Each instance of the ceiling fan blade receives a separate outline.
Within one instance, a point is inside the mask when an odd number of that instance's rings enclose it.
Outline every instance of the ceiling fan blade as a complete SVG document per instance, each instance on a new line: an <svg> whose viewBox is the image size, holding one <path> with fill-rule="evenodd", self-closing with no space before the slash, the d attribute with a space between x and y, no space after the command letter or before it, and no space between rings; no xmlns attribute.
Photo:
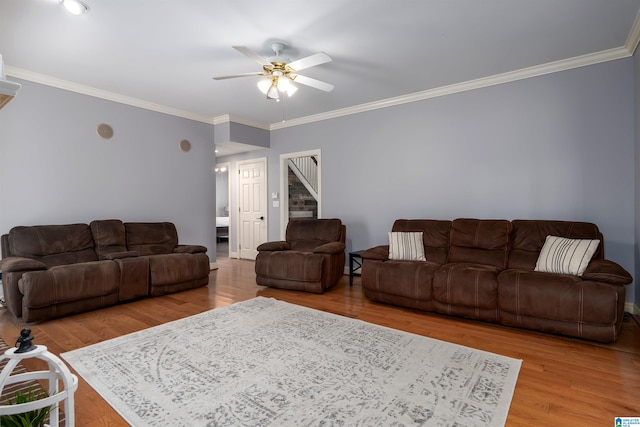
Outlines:
<svg viewBox="0 0 640 427"><path fill-rule="evenodd" d="M263 72L253 72L251 73L245 73L233 75L212 77L215 80L222 80L235 78L253 76L265 76L269 75Z"/></svg>
<svg viewBox="0 0 640 427"><path fill-rule="evenodd" d="M235 49L241 53L257 62L263 66L272 66L272 64L266 59L257 54L247 47L245 46L231 46Z"/></svg>
<svg viewBox="0 0 640 427"><path fill-rule="evenodd" d="M294 82L309 86L327 92L329 92L333 90L335 86L331 84L315 79L308 77L300 75L296 75Z"/></svg>
<svg viewBox="0 0 640 427"><path fill-rule="evenodd" d="M297 71L318 65L329 62L333 60L325 53L321 52L292 62L287 65L294 70Z"/></svg>

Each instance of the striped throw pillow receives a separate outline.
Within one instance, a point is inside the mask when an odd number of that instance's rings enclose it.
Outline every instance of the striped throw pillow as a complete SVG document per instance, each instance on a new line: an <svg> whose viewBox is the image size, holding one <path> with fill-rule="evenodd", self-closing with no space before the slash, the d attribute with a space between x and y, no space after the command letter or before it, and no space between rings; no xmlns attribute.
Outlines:
<svg viewBox="0 0 640 427"><path fill-rule="evenodd" d="M579 239L571 239L548 235L546 239L536 264L535 271L567 274L581 276L584 272L600 242L599 240Z"/></svg>
<svg viewBox="0 0 640 427"><path fill-rule="evenodd" d="M426 261L423 243L423 232L389 232L389 259L394 260L419 261Z"/></svg>

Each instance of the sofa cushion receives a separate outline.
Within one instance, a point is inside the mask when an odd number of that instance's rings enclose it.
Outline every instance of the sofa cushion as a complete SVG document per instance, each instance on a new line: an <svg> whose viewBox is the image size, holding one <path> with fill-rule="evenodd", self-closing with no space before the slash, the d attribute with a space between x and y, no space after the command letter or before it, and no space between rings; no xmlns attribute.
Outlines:
<svg viewBox="0 0 640 427"><path fill-rule="evenodd" d="M382 262L365 262L366 268L366 275L364 269L362 279L363 287L390 295L395 295L416 300L431 301L433 292L432 286L433 276L439 265L431 262L409 262L389 260Z"/></svg>
<svg viewBox="0 0 640 427"><path fill-rule="evenodd" d="M576 239L571 239L555 236L547 236L545 243L541 251L534 271L576 275L581 277L597 248L600 243L600 240Z"/></svg>
<svg viewBox="0 0 640 427"><path fill-rule="evenodd" d="M255 265L255 272L257 276L268 278L294 281L305 282L320 282L322 277L322 270L324 259L323 255L300 251L264 251L257 254Z"/></svg>
<svg viewBox="0 0 640 427"><path fill-rule="evenodd" d="M498 306L497 279L500 270L492 266L468 263L450 263L442 266L435 272L433 283L433 296L436 301L452 306L457 306L487 310L496 310Z"/></svg>
<svg viewBox="0 0 640 427"><path fill-rule="evenodd" d="M488 265L502 269L507 265L510 232L512 227L510 221L502 220L457 219L452 222L451 235L451 246L449 252L448 263L468 263Z"/></svg>
<svg viewBox="0 0 640 427"><path fill-rule="evenodd" d="M11 229L9 233L9 244L11 248L11 253L15 256L35 259L44 263L47 267L93 261L97 261L97 256L94 250L94 243L89 225L85 224L68 224L66 225L26 226L18 226Z"/></svg>
<svg viewBox="0 0 640 427"><path fill-rule="evenodd" d="M117 294L120 281L120 272L118 266L113 261L96 261L69 265L56 266L44 271L35 271L24 273L18 284L20 292L24 295L23 304L31 308L39 308L67 302L78 301L91 298Z"/></svg>
<svg viewBox="0 0 640 427"><path fill-rule="evenodd" d="M509 269L501 272L498 278L498 297L500 313L510 313L525 318L538 318L564 322L574 322L604 325L613 325L620 314L618 310L619 297L624 299L624 288L591 281L585 281L576 276L551 273ZM517 326L527 326L523 323Z"/></svg>
<svg viewBox="0 0 640 427"><path fill-rule="evenodd" d="M582 275L582 280L592 280L617 285L626 285L633 282L633 278L630 273L625 270L621 265L609 260L600 259L591 261Z"/></svg>
<svg viewBox="0 0 640 427"><path fill-rule="evenodd" d="M116 219L112 220L96 220L91 222L90 226L96 248L95 249L99 259L107 259L110 254L127 252L126 241L126 237L124 224L119 220Z"/></svg>
<svg viewBox="0 0 640 427"><path fill-rule="evenodd" d="M202 258L205 254L160 254L153 256L149 256L150 282L150 286L162 286L189 281L199 278L207 277L209 273L209 267L208 263L200 262Z"/></svg>
<svg viewBox="0 0 640 427"><path fill-rule="evenodd" d="M10 257L4 259L0 261L0 271L5 273L12 272L19 272L41 270L46 270L47 266L42 262L34 259L21 257Z"/></svg>
<svg viewBox="0 0 640 427"><path fill-rule="evenodd" d="M161 254L169 254L173 252L178 243L178 238L177 231L174 224L169 222L159 222L141 223L129 222L124 224L126 236L127 250L137 251L141 256Z"/></svg>
<svg viewBox="0 0 640 427"><path fill-rule="evenodd" d="M293 219L288 222L286 233L286 241L289 243L292 250L311 252L315 247L332 242L340 242L345 243L344 228L340 219Z"/></svg>
<svg viewBox="0 0 640 427"><path fill-rule="evenodd" d="M423 232L389 232L389 259L394 260L417 261L426 261L423 243Z"/></svg>
<svg viewBox="0 0 640 427"><path fill-rule="evenodd" d="M449 249L449 239L451 228L451 221L446 220L398 219L393 223L392 232L423 232L423 243L426 260L436 263L441 264L446 263Z"/></svg>
<svg viewBox="0 0 640 427"><path fill-rule="evenodd" d="M603 237L598 228L595 224L586 222L556 221L548 220L512 220L513 228L511 242L512 247L509 255L508 268L523 269L533 271L542 248L546 240L546 237L550 235L576 239L598 239L603 242ZM599 245L592 259L604 259L603 245Z"/></svg>

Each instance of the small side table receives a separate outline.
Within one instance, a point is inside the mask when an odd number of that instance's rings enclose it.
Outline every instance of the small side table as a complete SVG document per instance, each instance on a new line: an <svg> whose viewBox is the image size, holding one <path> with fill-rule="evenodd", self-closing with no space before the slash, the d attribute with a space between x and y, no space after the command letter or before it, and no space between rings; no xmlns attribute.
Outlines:
<svg viewBox="0 0 640 427"><path fill-rule="evenodd" d="M357 251L349 252L349 283L351 287L353 284L353 276L356 271L361 271L362 265L362 259L361 254L365 251L363 250Z"/></svg>

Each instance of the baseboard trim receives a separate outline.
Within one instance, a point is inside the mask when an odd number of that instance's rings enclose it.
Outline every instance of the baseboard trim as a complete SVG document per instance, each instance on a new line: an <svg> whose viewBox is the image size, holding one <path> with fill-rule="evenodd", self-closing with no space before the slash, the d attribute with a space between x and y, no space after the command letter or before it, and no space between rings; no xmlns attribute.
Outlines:
<svg viewBox="0 0 640 427"><path fill-rule="evenodd" d="M626 302L625 305L625 312L628 312L632 314L640 314L640 308L635 304L631 302Z"/></svg>
<svg viewBox="0 0 640 427"><path fill-rule="evenodd" d="M214 270L218 269L218 267L217 262L211 262L210 265L210 270Z"/></svg>

